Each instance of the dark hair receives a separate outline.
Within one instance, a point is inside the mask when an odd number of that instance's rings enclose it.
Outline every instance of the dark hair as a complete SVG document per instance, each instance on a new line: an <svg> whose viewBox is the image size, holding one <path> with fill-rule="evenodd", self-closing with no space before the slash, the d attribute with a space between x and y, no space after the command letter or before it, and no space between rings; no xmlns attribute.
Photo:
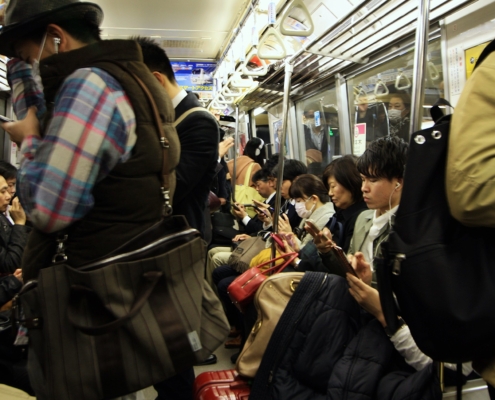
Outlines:
<svg viewBox="0 0 495 400"><path fill-rule="evenodd" d="M316 111L320 111L321 107L320 103L316 102L312 102L310 103L309 103L304 106L304 110L303 114L305 115L311 111L315 112Z"/></svg>
<svg viewBox="0 0 495 400"><path fill-rule="evenodd" d="M289 193L291 198L295 199L300 198L309 197L315 194L323 204L329 202L328 192L325 187L323 183L319 178L314 175L310 174L304 174L295 178L292 182Z"/></svg>
<svg viewBox="0 0 495 400"><path fill-rule="evenodd" d="M353 202L362 201L362 193L361 188L362 184L362 180L356 165L357 156L351 155L346 155L332 161L325 169L323 173L323 182L328 192L329 190L328 180L333 176L338 183L351 193Z"/></svg>
<svg viewBox="0 0 495 400"><path fill-rule="evenodd" d="M244 151L243 155L245 155L252 159L256 162L262 166L263 166L264 162L263 154L262 149L263 151L264 144L262 140L256 137L254 137L248 141L244 149ZM259 155L256 155L256 150L259 150Z"/></svg>
<svg viewBox="0 0 495 400"><path fill-rule="evenodd" d="M252 177L252 183L256 183L257 181L261 181L265 182L269 180L271 177L267 169L259 169Z"/></svg>
<svg viewBox="0 0 495 400"><path fill-rule="evenodd" d="M4 161L0 161L0 176L4 177L6 180L11 179L13 179L17 177L17 168L8 162Z"/></svg>
<svg viewBox="0 0 495 400"><path fill-rule="evenodd" d="M379 138L371 142L369 146L363 154L358 159L356 165L359 172L366 177L377 178L384 178L391 180L394 178L403 178L405 166L407 159L407 154L409 145L405 141L398 137L394 136L388 136Z"/></svg>
<svg viewBox="0 0 495 400"><path fill-rule="evenodd" d="M278 165L279 159L279 153L275 153L267 160L266 161L264 167L263 165L263 169L267 171L268 176L273 177L272 170Z"/></svg>
<svg viewBox="0 0 495 400"><path fill-rule="evenodd" d="M170 61L164 49L157 44L154 40L145 37L135 36L130 39L137 41L141 48L143 57L143 62L152 73L156 71L166 76L171 83L176 83L175 75Z"/></svg>
<svg viewBox="0 0 495 400"><path fill-rule="evenodd" d="M284 162L283 175L283 181L288 180L292 182L297 176L302 175L307 173L307 168L305 164L298 160L289 159ZM276 178L278 175L278 164L271 170L271 175Z"/></svg>
<svg viewBox="0 0 495 400"><path fill-rule="evenodd" d="M405 92L397 92L395 93L390 93L389 96L389 103L391 102L392 98L400 98L404 104L405 108L408 110L412 109L411 108L411 98L409 94Z"/></svg>
<svg viewBox="0 0 495 400"><path fill-rule="evenodd" d="M79 41L86 44L90 44L96 42L101 41L101 30L97 25L82 19L70 19L54 23L66 31L70 36ZM22 36L22 40L31 40L40 45L47 30L48 25L27 33L26 35Z"/></svg>

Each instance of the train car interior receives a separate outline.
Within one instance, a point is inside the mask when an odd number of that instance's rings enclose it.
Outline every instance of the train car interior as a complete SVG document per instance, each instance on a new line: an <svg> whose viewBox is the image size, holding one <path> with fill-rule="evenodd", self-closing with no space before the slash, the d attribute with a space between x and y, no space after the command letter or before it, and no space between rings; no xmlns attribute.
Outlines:
<svg viewBox="0 0 495 400"><path fill-rule="evenodd" d="M153 0L91 0L104 10L102 39L125 39L136 36L151 38L165 50L172 63L179 85L186 90L196 93L203 107L216 116L222 128L223 139L234 138L234 144L224 158L233 161L235 175L237 158L252 138L261 138L263 142L263 158L267 160L279 153L274 225L278 225L282 188L284 160L300 160L310 173L320 177L329 163L345 155L361 156L376 138L397 136L409 142L412 133L434 125L429 109L438 103L446 115L452 112L481 52L495 37L495 1L489 0ZM0 56L0 114L14 118L10 89L7 80L7 57ZM234 369L231 359L240 349L227 349L222 347L215 352L218 363L194 367L196 375L206 371ZM489 399L486 382L478 376L472 376L462 388L463 399L475 400ZM18 166L22 157L16 144L0 128L0 154L2 159ZM444 364L438 364L442 398L457 398L456 387L443 381ZM0 398L7 400L33 398L19 391L0 384ZM155 399L156 393L152 387L138 393L135 399L144 400ZM233 199L237 186L232 178Z"/></svg>

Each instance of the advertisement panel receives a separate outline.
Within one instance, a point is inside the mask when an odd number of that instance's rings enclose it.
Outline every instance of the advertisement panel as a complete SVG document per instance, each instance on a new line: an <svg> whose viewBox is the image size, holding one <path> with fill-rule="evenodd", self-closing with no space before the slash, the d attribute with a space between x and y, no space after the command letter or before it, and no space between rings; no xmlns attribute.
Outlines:
<svg viewBox="0 0 495 400"><path fill-rule="evenodd" d="M177 82L181 87L187 91L197 92L201 98L211 98L213 90L213 79L212 74L216 68L217 64L213 62L200 62L178 61L171 61Z"/></svg>

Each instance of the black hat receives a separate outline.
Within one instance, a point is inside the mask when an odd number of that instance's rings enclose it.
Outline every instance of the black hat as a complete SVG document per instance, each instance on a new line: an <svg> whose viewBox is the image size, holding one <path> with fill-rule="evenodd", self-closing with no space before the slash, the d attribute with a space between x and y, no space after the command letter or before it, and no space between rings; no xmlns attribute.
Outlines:
<svg viewBox="0 0 495 400"><path fill-rule="evenodd" d="M15 56L12 46L13 41L22 37L26 34L49 24L74 19L80 19L85 20L89 23L100 26L103 19L103 11L97 4L75 0L11 0L6 8L3 27L0 31L0 54L11 57Z"/></svg>

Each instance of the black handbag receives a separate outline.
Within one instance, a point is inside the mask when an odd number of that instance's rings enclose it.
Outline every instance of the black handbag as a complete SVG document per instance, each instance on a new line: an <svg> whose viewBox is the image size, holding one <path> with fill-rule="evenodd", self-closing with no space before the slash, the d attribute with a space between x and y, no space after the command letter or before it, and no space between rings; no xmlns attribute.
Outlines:
<svg viewBox="0 0 495 400"><path fill-rule="evenodd" d="M376 261L378 284L382 306L388 326L393 330L397 323L397 314L401 315L409 326L414 339L421 350L435 360L450 362L465 362L495 354L495 229L465 227L450 215L445 189L446 161L450 123L450 115L438 119L433 127L413 133L405 172L403 192L393 228L387 243L382 244L384 259ZM432 116L438 116L440 111L435 105L432 111ZM400 310L396 306L394 293Z"/></svg>

